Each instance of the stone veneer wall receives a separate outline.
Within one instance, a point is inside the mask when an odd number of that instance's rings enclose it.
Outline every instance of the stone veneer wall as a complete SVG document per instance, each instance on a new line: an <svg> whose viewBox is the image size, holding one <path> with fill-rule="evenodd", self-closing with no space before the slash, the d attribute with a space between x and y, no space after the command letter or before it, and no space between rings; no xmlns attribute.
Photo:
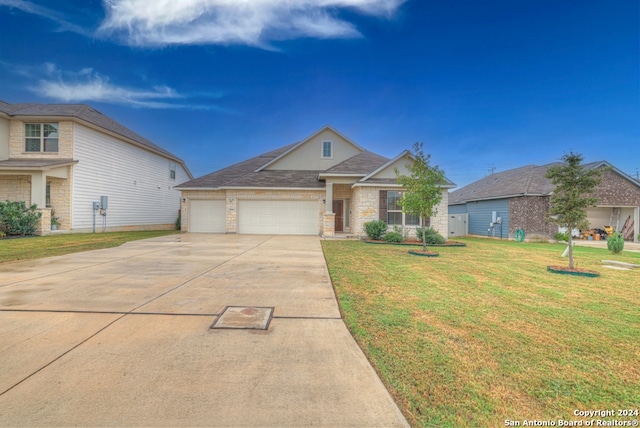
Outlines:
<svg viewBox="0 0 640 428"><path fill-rule="evenodd" d="M48 176L47 181L50 185L51 208L55 210L56 217L59 217L60 223L58 227L59 230L67 230L71 229L72 221L72 175L73 171L71 166L68 167L68 178L64 179L49 177Z"/></svg>
<svg viewBox="0 0 640 428"><path fill-rule="evenodd" d="M226 215L227 233L237 233L238 224L237 220L238 204L238 200L319 200L318 223L321 232L323 229L323 215L327 206L323 201L326 195L325 189L313 190L236 190L230 189L228 190L213 191L197 190L182 191L182 198L187 201L181 202L182 231L188 231L188 202L190 199L207 200L226 200L227 204Z"/></svg>
<svg viewBox="0 0 640 428"><path fill-rule="evenodd" d="M29 153L25 152L25 123L53 123L41 120L30 122L25 122L21 120L10 120L10 159L31 159L35 158L42 159L47 159L51 157L57 157L63 159L69 159L73 158L73 122L69 121L59 121L59 133L58 152L37 152Z"/></svg>
<svg viewBox="0 0 640 428"><path fill-rule="evenodd" d="M0 201L24 201L29 206L31 202L31 180L29 175L0 175Z"/></svg>
<svg viewBox="0 0 640 428"><path fill-rule="evenodd" d="M518 229L522 229L525 233L526 237L537 235L544 236L552 239L557 231L557 226L551 223L546 219L550 206L550 196L527 196L525 197L517 197L509 199L509 226L508 235L510 239L515 239L515 233Z"/></svg>
<svg viewBox="0 0 640 428"><path fill-rule="evenodd" d="M352 233L361 236L365 236L364 227L364 223L379 219L379 196L380 190L395 191L399 189L396 187L372 187L358 186L353 189L352 209L353 213L351 220L352 228ZM437 214L430 219L431 227L447 239L448 233L448 191L444 190L442 199L440 203L437 207Z"/></svg>

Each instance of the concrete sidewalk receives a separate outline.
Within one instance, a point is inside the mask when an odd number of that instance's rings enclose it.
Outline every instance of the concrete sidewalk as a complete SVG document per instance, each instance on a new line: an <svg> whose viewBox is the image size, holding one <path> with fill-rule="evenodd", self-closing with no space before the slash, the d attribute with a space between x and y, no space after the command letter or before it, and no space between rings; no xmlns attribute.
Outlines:
<svg viewBox="0 0 640 428"><path fill-rule="evenodd" d="M0 426L326 426L408 426L401 413L342 322L324 260L318 237L183 234L128 243L121 247L21 263L0 264ZM268 330L216 330L209 328L227 306L274 307Z"/></svg>

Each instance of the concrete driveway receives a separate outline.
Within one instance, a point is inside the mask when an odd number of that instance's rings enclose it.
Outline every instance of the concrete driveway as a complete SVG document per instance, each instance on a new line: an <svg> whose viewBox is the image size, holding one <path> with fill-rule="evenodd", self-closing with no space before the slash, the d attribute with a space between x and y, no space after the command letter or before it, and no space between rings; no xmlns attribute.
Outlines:
<svg viewBox="0 0 640 428"><path fill-rule="evenodd" d="M118 248L0 265L0 426L345 426L407 426L406 421L342 322L320 246L318 237L183 234L128 243ZM275 308L267 330L209 328L227 306Z"/></svg>

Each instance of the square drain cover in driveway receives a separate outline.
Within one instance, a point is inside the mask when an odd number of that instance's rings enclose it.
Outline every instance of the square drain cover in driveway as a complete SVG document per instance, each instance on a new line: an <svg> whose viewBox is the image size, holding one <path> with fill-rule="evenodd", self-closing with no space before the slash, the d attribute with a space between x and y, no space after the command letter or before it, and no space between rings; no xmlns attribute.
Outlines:
<svg viewBox="0 0 640 428"><path fill-rule="evenodd" d="M267 330L273 314L274 307L249 307L227 306L222 313L211 326L212 329L256 329Z"/></svg>

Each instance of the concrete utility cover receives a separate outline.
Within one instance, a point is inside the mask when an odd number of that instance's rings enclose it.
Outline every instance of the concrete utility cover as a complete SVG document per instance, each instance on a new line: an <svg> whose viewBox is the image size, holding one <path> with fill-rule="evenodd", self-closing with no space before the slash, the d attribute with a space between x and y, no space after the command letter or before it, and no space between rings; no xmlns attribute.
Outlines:
<svg viewBox="0 0 640 428"><path fill-rule="evenodd" d="M211 329L256 329L267 330L271 319L274 308L270 307L244 307L228 306L212 325Z"/></svg>

